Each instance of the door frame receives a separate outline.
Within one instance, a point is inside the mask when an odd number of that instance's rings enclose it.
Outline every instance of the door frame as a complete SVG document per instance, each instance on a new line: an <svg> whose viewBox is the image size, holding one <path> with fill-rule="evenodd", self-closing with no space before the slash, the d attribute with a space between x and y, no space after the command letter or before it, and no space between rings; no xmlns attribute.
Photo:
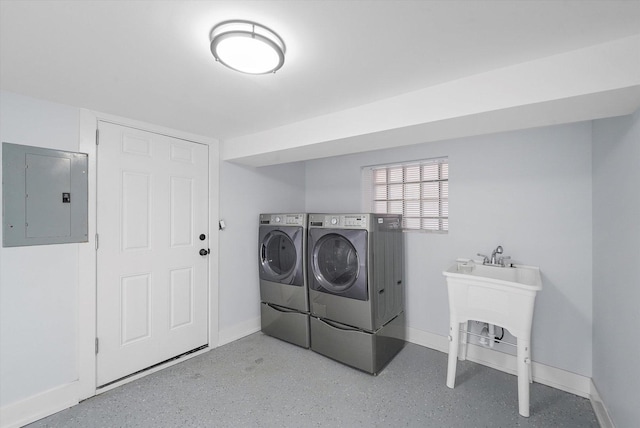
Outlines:
<svg viewBox="0 0 640 428"><path fill-rule="evenodd" d="M88 182L88 243L80 246L78 254L79 267L78 308L77 354L78 358L78 399L82 400L139 378L210 350L219 345L219 325L218 321L219 309L219 255L218 251L219 231L217 219L219 218L219 172L220 168L219 141L213 138L206 137L126 118L80 108L79 127L79 150L88 154L89 161ZM209 212L209 235L210 255L208 259L208 292L209 298L208 313L209 347L191 354L177 361L168 362L98 390L96 380L97 357L95 351L95 343L97 327L97 259L96 242L97 220L97 156L96 137L99 120L203 144L209 145L209 178L208 182Z"/></svg>

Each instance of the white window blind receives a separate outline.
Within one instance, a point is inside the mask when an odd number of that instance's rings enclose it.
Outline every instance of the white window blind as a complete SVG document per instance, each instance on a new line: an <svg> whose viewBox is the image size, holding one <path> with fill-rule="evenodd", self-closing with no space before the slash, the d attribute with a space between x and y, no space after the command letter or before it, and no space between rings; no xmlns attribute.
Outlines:
<svg viewBox="0 0 640 428"><path fill-rule="evenodd" d="M403 214L403 226L404 230L448 231L448 158L439 158L404 163L364 167L363 172L364 205L369 207L371 212L399 214Z"/></svg>

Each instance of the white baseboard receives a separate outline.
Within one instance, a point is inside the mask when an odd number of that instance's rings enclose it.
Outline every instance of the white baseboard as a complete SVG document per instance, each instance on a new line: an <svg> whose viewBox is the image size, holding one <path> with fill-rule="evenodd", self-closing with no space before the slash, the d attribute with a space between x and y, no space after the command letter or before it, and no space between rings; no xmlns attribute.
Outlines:
<svg viewBox="0 0 640 428"><path fill-rule="evenodd" d="M532 362L532 375L534 381L561 390L586 398L591 398L591 378L536 362ZM467 344L467 359L474 362L514 375L517 373L516 356L473 344ZM407 341L448 354L449 341L447 337L434 334L411 328L407 328Z"/></svg>
<svg viewBox="0 0 640 428"><path fill-rule="evenodd" d="M33 422L50 415L78 404L78 381L74 382L46 391L0 408L0 428L9 428L20 427Z"/></svg>
<svg viewBox="0 0 640 428"><path fill-rule="evenodd" d="M601 428L616 428L603 401L592 379L591 384L591 403Z"/></svg>
<svg viewBox="0 0 640 428"><path fill-rule="evenodd" d="M246 336L261 330L261 319L262 318L259 317L246 321L229 328L220 331L219 335L218 346L221 346L232 342Z"/></svg>
<svg viewBox="0 0 640 428"><path fill-rule="evenodd" d="M439 335L421 330L408 327L407 326L406 331L407 336L406 339L409 342L432 349L448 354L449 344L448 337Z"/></svg>

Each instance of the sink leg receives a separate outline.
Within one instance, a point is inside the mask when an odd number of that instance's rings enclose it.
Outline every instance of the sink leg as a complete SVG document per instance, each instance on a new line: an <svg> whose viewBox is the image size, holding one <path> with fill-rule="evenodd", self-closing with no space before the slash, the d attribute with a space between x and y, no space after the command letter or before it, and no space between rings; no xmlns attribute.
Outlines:
<svg viewBox="0 0 640 428"><path fill-rule="evenodd" d="M525 417L529 417L530 413L529 404L529 347L530 345L528 340L522 340L517 337L517 365L518 387L518 394L519 414Z"/></svg>
<svg viewBox="0 0 640 428"><path fill-rule="evenodd" d="M531 352L530 346L528 346L527 348L527 352L526 359L527 357L528 375L528 380L530 384L533 383L532 369Z"/></svg>
<svg viewBox="0 0 640 428"><path fill-rule="evenodd" d="M459 324L462 330L459 342L460 343L459 360L461 361L465 361L467 356L468 342L468 321Z"/></svg>
<svg viewBox="0 0 640 428"><path fill-rule="evenodd" d="M448 363L447 377L446 384L448 388L454 388L456 371L457 358L458 354L459 334L459 324L453 320L450 324L450 333L449 338L450 342L449 346Z"/></svg>

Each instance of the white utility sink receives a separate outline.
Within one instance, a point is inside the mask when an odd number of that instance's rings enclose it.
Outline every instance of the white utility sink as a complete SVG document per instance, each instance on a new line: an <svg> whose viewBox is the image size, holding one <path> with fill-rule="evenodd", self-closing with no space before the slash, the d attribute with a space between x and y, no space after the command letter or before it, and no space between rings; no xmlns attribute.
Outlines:
<svg viewBox="0 0 640 428"><path fill-rule="evenodd" d="M474 320L505 327L517 340L517 361L519 412L522 416L529 416L529 383L531 379L530 343L532 319L536 294L542 287L539 267L519 265L511 267L490 266L484 265L480 262L466 261L459 261L442 273L446 278L449 298L450 320L450 341L448 362L447 387L454 388L455 376L459 345L462 341L462 359L466 359L467 321ZM464 334L459 335L461 327Z"/></svg>
<svg viewBox="0 0 640 428"><path fill-rule="evenodd" d="M506 267L488 266L472 261L463 261L453 265L443 273L447 277L474 279L497 285L513 286L524 290L535 291L541 290L542 286L539 267L516 265L512 267Z"/></svg>

